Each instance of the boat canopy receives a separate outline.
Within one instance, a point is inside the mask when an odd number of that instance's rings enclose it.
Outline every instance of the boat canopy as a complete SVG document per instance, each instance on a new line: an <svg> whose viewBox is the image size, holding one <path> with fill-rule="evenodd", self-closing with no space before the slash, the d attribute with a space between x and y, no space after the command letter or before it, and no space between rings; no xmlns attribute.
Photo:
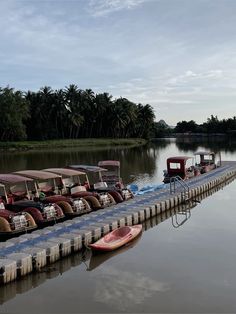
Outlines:
<svg viewBox="0 0 236 314"><path fill-rule="evenodd" d="M206 151L199 151L193 154L196 156L197 155L215 155L215 153L214 152Z"/></svg>
<svg viewBox="0 0 236 314"><path fill-rule="evenodd" d="M174 157L171 157L167 159L167 163L174 162L185 162L190 159L193 159L193 157L185 156L178 156Z"/></svg>
<svg viewBox="0 0 236 314"><path fill-rule="evenodd" d="M0 174L0 182L4 184L13 184L25 182L30 181L32 182L33 180L30 178L23 177L19 175L15 174L11 174L7 173L9 174Z"/></svg>
<svg viewBox="0 0 236 314"><path fill-rule="evenodd" d="M96 173L104 171L107 171L107 169L96 166L84 165L70 165L67 167L77 170L87 172L91 172Z"/></svg>
<svg viewBox="0 0 236 314"><path fill-rule="evenodd" d="M99 167L113 166L120 167L120 161L112 160L106 160L102 161L99 161L98 164Z"/></svg>
<svg viewBox="0 0 236 314"><path fill-rule="evenodd" d="M43 171L44 171L57 174L58 175L65 177L77 176L81 175L85 175L87 173L76 170L67 168L46 168L48 169L43 169Z"/></svg>
<svg viewBox="0 0 236 314"><path fill-rule="evenodd" d="M45 180L52 179L61 178L61 176L57 174L44 171L36 170L25 170L23 171L18 171L14 173L16 174L20 174L18 175L22 176L36 180Z"/></svg>

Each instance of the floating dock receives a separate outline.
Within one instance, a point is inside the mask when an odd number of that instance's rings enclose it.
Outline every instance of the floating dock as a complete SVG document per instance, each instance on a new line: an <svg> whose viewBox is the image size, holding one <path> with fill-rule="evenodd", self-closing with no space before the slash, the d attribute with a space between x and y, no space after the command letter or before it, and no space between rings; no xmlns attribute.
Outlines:
<svg viewBox="0 0 236 314"><path fill-rule="evenodd" d="M167 184L162 188L148 191L142 195L138 195L133 199L123 203L78 217L58 224L10 239L5 242L0 242L0 283L4 285L33 272L40 271L44 267L53 263L75 252L78 252L110 231L121 226L141 223L145 224L152 218L163 216L164 212L167 216L175 207L195 202L206 193L211 191L218 186L229 183L236 177L236 162L222 162L222 166L185 182L178 181Z"/></svg>

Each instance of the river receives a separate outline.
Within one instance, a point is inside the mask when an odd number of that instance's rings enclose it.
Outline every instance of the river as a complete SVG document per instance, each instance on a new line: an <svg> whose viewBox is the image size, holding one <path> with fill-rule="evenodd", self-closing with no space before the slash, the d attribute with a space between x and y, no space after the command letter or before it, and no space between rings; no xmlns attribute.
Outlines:
<svg viewBox="0 0 236 314"><path fill-rule="evenodd" d="M5 313L21 312L28 313L111 313L124 312L195 313L223 313L236 312L236 252L234 244L236 240L236 212L235 208L236 198L236 180L203 197L200 203L195 203L192 209L186 208L180 212L172 210L172 217L164 215L145 222L143 235L130 245L112 253L92 256L89 250L66 258L35 274L30 275L17 282L0 287L0 312ZM161 183L166 165L166 158L177 155L191 155L198 150L220 150L222 160L236 160L236 142L216 141L193 141L192 139L180 140L169 139L156 141L144 147L132 148L115 148L80 150L67 150L63 149L55 151L8 153L0 153L0 172L7 172L25 169L39 169L76 164L96 164L99 160L116 159L121 161L121 172L124 183L136 183L139 187L153 183Z"/></svg>

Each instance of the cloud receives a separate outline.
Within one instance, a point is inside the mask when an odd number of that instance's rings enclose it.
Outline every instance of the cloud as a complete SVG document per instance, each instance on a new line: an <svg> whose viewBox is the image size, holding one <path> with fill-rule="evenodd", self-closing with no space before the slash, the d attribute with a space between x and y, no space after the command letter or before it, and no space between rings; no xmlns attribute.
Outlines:
<svg viewBox="0 0 236 314"><path fill-rule="evenodd" d="M203 71L205 72L198 73L191 71L193 70L188 70L184 73L175 77L170 78L168 82L169 85L171 86L179 84L184 84L186 83L199 81L207 79L221 79L223 76L223 70L219 69L214 69L216 70Z"/></svg>
<svg viewBox="0 0 236 314"><path fill-rule="evenodd" d="M89 11L92 16L96 17L108 15L114 12L120 11L125 9L125 10L134 8L146 2L151 1L149 0L90 0L89 3Z"/></svg>
<svg viewBox="0 0 236 314"><path fill-rule="evenodd" d="M235 114L236 64L235 12L236 4L232 1L221 0L221 2L180 0L171 2L152 0L112 0L56 1L0 0L0 40L1 44L0 59L1 82L3 86L8 84L19 89L37 89L44 85L49 85L55 88L61 88L73 82L83 88L95 88L95 92L109 92L115 97L125 97L137 103L148 103L155 108L157 117L169 120L172 125L180 119L190 119L193 111L197 122L212 114L230 116Z"/></svg>

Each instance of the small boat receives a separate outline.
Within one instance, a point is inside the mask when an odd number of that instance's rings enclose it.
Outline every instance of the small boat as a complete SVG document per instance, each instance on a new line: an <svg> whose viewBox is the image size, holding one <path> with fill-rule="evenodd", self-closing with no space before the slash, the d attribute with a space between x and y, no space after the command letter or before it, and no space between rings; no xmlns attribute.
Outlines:
<svg viewBox="0 0 236 314"><path fill-rule="evenodd" d="M118 228L109 233L102 238L100 239L96 242L92 244L90 244L90 248L94 250L103 251L111 251L116 249L122 246L131 241L135 238L141 233L142 229L142 225L140 224L138 225L130 226L126 226Z"/></svg>
<svg viewBox="0 0 236 314"><path fill-rule="evenodd" d="M104 253L100 254L102 252L97 251L93 251L90 258L89 265L87 268L87 271L92 271L113 257L118 256L116 255L121 254L134 247L135 247L140 240L141 237L136 237L136 238L129 242L125 245L121 247L116 250L103 252Z"/></svg>

